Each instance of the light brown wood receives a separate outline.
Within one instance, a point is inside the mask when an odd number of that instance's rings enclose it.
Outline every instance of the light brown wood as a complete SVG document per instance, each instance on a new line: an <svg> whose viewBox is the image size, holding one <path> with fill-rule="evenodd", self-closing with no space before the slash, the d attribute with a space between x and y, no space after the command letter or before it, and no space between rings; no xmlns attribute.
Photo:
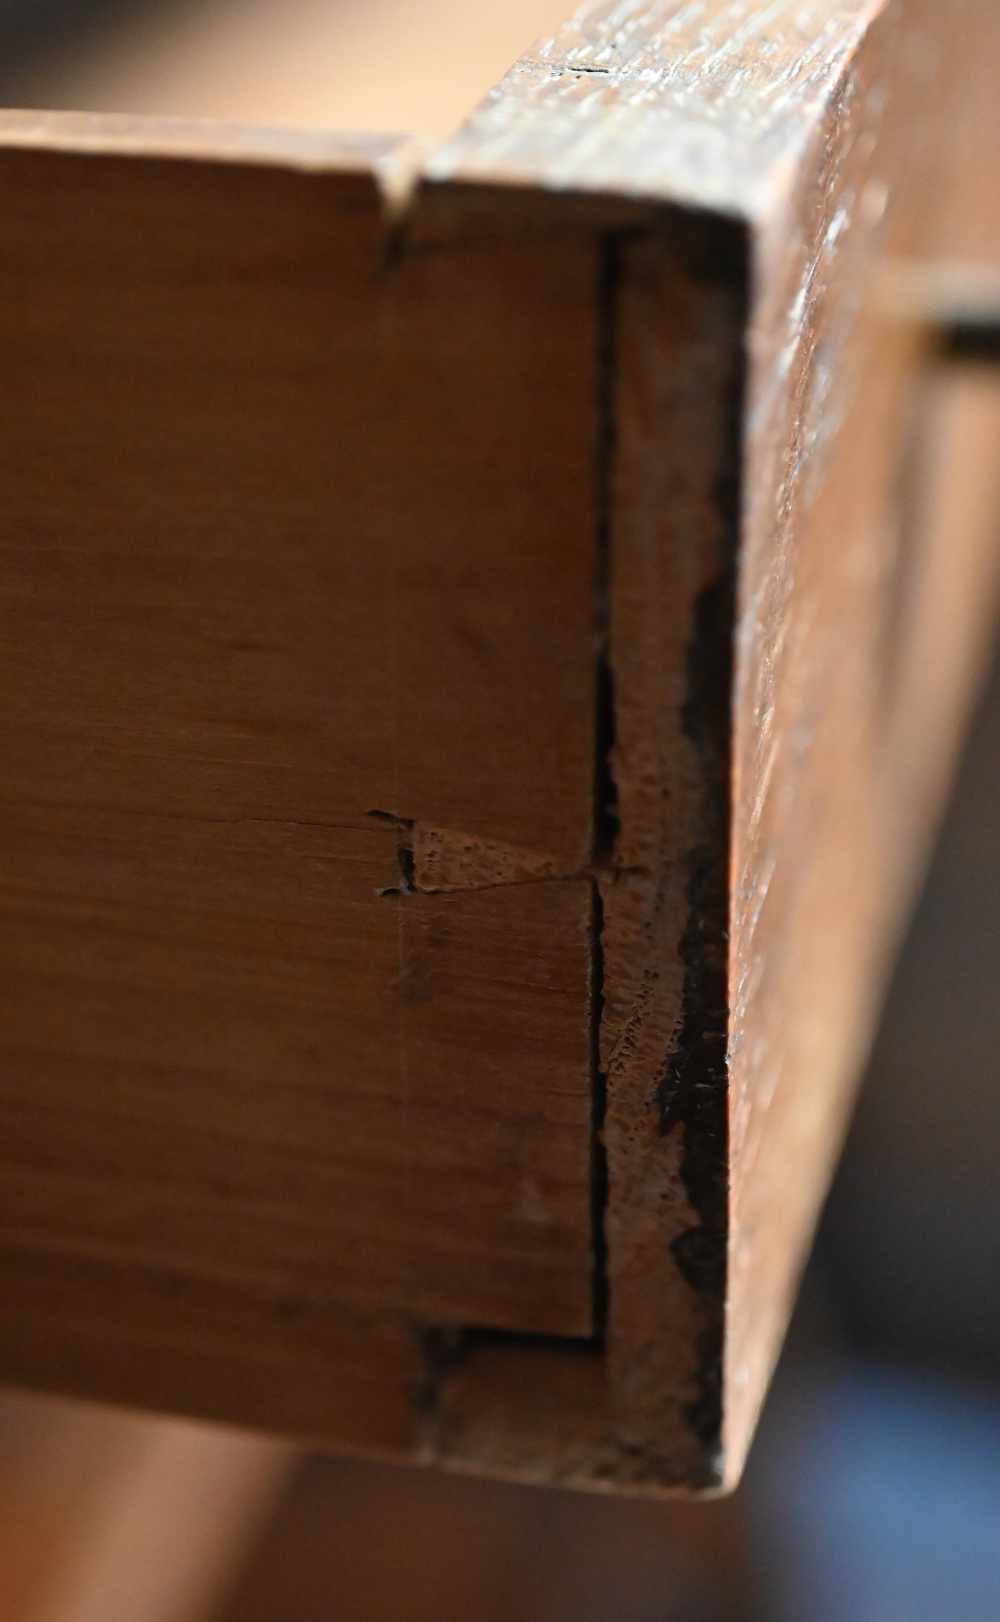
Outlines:
<svg viewBox="0 0 1000 1622"><path fill-rule="evenodd" d="M154 121L7 115L0 150L2 457L4 1067L0 1085L0 1376L540 1479L657 1490L732 1486L749 1443L905 909L918 876L993 612L996 570L978 519L949 540L935 521L914 571L902 525L912 406L930 361L926 323L891 288L939 240L928 197L935 83L955 83L984 0L966 0L961 30L924 2L815 4L588 7L509 75L456 137L422 163L408 147ZM945 547L953 593L931 619Z"/></svg>
<svg viewBox="0 0 1000 1622"><path fill-rule="evenodd" d="M3 453L11 496L4 517L4 1158L0 1365L8 1379L90 1384L98 1393L387 1445L410 1442L424 1324L455 1323L586 1337L592 1330L590 1021L592 740L593 243L557 232L442 242L386 272L376 189L368 175L6 151L0 181L6 199ZM409 895L399 858L413 822L552 860L554 881Z"/></svg>

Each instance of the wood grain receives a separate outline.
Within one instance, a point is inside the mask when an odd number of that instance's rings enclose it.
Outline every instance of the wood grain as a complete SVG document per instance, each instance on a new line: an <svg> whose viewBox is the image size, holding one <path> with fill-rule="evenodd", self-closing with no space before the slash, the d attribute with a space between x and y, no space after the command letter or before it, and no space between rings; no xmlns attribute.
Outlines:
<svg viewBox="0 0 1000 1622"><path fill-rule="evenodd" d="M3 430L3 1120L0 1366L6 1376L353 1440L410 1445L426 1322L586 1336L592 1330L590 1012L592 755L593 243L564 232L440 243L387 271L378 191L370 174L7 149L0 160L6 322L0 336ZM406 818L553 862L558 881L407 895L399 855Z"/></svg>
<svg viewBox="0 0 1000 1622"><path fill-rule="evenodd" d="M474 1467L607 1488L718 1490L735 1482L753 1430L908 900L916 885L995 603L994 558L970 521L959 553L937 522L910 557L907 481L929 338L894 269L937 247L940 133L986 0L964 0L960 28L926 0L618 5L594 0L501 82L457 135L423 163L391 144L220 131L162 123L8 115L0 131L3 429L4 1028L0 1374Z"/></svg>
<svg viewBox="0 0 1000 1622"><path fill-rule="evenodd" d="M982 532L946 564L968 608L958 642L979 653L935 662L934 707L913 674L923 639L941 640L943 624L905 625L907 678L886 639L887 602L894 600L910 405L922 357L920 326L885 298L886 263L928 251L936 228L928 184L948 102L931 114L931 83L957 85L986 19L973 4L946 25L940 8L916 5L796 6L620 7L586 4L549 46L519 65L429 169L439 181L495 180L683 204L745 221L750 271L742 450L726 454L711 391L726 374L725 333L742 285L737 252L727 292L704 285L670 354L679 290L663 249L623 273L616 308L623 324L659 261L665 291L642 308L641 344L619 340L618 478L639 462L656 408L664 420L633 505L612 527L612 580L621 571L610 631L639 663L634 632L655 578L628 547L631 527L647 532L659 570L670 570L672 525L696 594L675 631L664 603L645 670L658 678L672 766L651 770L648 717L617 758L619 853L631 851L666 800L669 810L630 930L648 954L631 987L612 978L602 1034L608 1073L608 1323L611 1393L595 1399L586 1464L579 1432L560 1460L567 1472L696 1479L699 1467L731 1483L742 1462L873 1023L900 917L920 873L962 714L976 685L995 598L995 563ZM679 652L697 667L711 577L712 500L698 529L698 465L714 435L716 515L730 479L741 481L734 600L729 919L712 908L711 845L721 823L709 792L726 717L713 725L712 675L725 681L726 645L683 687ZM521 1443L487 1439L468 1411L483 1395L471 1368L456 1399L456 1449L505 1448L527 1466L534 1418L526 1414ZM693 1063L695 1042L715 1039L720 1001L712 956L728 922L727 1062ZM650 676L616 669L616 721L627 728ZM700 358L703 391L683 402L685 343ZM605 964L615 975L615 906L604 930ZM684 1121L674 1108L687 1090L703 1104ZM698 348L700 321L712 321L717 345ZM687 880L675 866L687 842Z"/></svg>

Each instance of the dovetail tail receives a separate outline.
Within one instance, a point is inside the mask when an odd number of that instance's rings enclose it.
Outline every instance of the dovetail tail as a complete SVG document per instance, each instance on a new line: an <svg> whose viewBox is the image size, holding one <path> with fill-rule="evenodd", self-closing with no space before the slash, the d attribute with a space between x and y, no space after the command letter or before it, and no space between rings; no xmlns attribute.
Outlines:
<svg viewBox="0 0 1000 1622"><path fill-rule="evenodd" d="M424 1451L429 1457L441 1455L439 1392L444 1381L469 1350L481 1345L559 1346L564 1353L574 1345L582 1355L592 1356L604 1351L608 1302L606 1220L608 1169L604 1138L608 1080L601 1061L601 1028L604 1006L603 898L601 884L614 870L619 830L618 798L613 769L615 734L614 681L610 658L610 559L615 429L614 416L616 299L620 276L620 250L617 238L609 235L601 244L598 277L598 345L596 361L596 442L594 610L595 638L594 713L594 753L591 863L589 873L537 873L531 881L590 878L592 889L591 956L591 1079L593 1335L583 1340L478 1328L445 1328L428 1325L415 1326L421 1348L423 1368L415 1398ZM404 894L418 892L414 844L424 826L384 811L370 811L369 816L394 826L399 832L400 885L380 894Z"/></svg>

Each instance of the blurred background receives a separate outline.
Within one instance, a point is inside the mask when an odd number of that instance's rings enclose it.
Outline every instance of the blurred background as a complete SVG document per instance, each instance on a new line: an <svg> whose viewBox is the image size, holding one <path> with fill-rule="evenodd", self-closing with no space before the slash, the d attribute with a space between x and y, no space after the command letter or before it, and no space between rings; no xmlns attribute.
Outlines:
<svg viewBox="0 0 1000 1622"><path fill-rule="evenodd" d="M731 1502L694 1505L589 1498L297 1453L259 1438L14 1393L0 1393L0 1622L390 1622L997 1622L1000 1604L1000 663L978 709L943 835L901 957L855 1120L744 1485ZM566 11L558 0L301 0L0 0L0 105L175 113L443 136L539 32ZM968 191L958 159L945 201L941 252L966 264L1000 268L1000 151L987 155L997 184ZM1000 63L1000 5L994 40L983 42L983 75L963 96L964 141L990 129ZM1000 432L986 442L994 473L1000 469Z"/></svg>
<svg viewBox="0 0 1000 1622"><path fill-rule="evenodd" d="M5 105L224 118L237 122L409 134L433 141L446 137L526 49L567 14L559 0L369 0L0 0L0 98Z"/></svg>

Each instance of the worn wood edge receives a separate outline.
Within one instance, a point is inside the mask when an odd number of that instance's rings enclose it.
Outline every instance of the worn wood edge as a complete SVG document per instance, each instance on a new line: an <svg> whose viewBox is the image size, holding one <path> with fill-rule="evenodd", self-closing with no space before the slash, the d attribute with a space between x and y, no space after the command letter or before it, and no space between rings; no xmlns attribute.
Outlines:
<svg viewBox="0 0 1000 1622"><path fill-rule="evenodd" d="M419 146L407 136L311 131L233 124L222 121L121 114L94 114L41 110L0 110L0 149L144 159L164 159L286 169L315 174L372 175L390 208L397 209L409 194L418 170Z"/></svg>
<svg viewBox="0 0 1000 1622"><path fill-rule="evenodd" d="M637 17L612 0L587 0L564 26L509 71L456 135L429 154L422 173L431 181L469 179L671 201L753 220L764 217L786 189L798 155L836 93L852 57L873 21L892 0L813 0L805 5L788 0L750 9L738 0L717 0L709 7L636 8Z"/></svg>
<svg viewBox="0 0 1000 1622"><path fill-rule="evenodd" d="M749 16L739 0L716 0L708 20L678 4L670 16L624 17L612 0L587 0L558 32L519 61L449 140L426 154L412 138L244 126L223 121L129 115L17 111L0 113L0 146L271 164L318 171L370 169L378 175L391 207L399 212L417 180L602 195L607 199L672 202L753 221L766 215L785 190L802 148L823 115L871 21L891 0L814 0L805 6L782 0Z"/></svg>
<svg viewBox="0 0 1000 1622"><path fill-rule="evenodd" d="M664 20L661 13L629 18L613 0L587 0L556 34L519 60L448 141L426 153L408 136L378 136L245 126L221 121L129 115L17 111L0 113L0 145L278 165L311 170L371 169L377 172L392 206L398 211L417 180L603 194L609 199L672 202L751 220L762 218L782 195L803 145L825 112L872 20L892 0L813 0L805 5L780 0L747 16L742 0L714 0L708 19L678 4Z"/></svg>
<svg viewBox="0 0 1000 1622"><path fill-rule="evenodd" d="M887 214L885 188L877 194L882 209L867 208L855 164L870 174L881 128L881 102L865 93L864 70L868 54L886 47L885 28L900 25L896 6L872 7L867 29L845 61L838 84L803 141L783 190L753 231L744 480L734 645L731 782L734 815L730 853L729 1071L730 1203L721 1470L725 1491L737 1486L776 1363L817 1215L846 1126L849 1086L859 1073L879 1000L873 983L864 1009L848 1008L844 1033L827 1029L806 1054L794 1049L802 1019L803 987L790 1002L787 985L777 994L768 1025L766 988L777 978L765 942L775 913L774 938L789 944L789 922L776 899L798 859L787 856L769 824L775 809L797 797L799 769L789 786L782 777L791 722L777 723L797 678L788 676L786 653L803 548L815 551L814 515L840 455L843 424L854 396L845 361L872 301ZM748 1212L744 1188L758 1178L759 1148L764 1137L796 1138L797 1175L788 1182L810 1186L783 1237L780 1263L759 1212ZM830 1110L825 1146L799 1118L808 1108L791 1109L793 1125L772 1119L773 1099L792 1087L791 1072L799 1076L796 1100L837 1095L839 1118ZM847 208L857 186L861 206Z"/></svg>
<svg viewBox="0 0 1000 1622"><path fill-rule="evenodd" d="M912 381L936 344L925 322L941 318L942 294L982 315L990 299L985 278L913 270L934 226L927 175L949 104L937 90L950 49L959 66L977 35L975 0L945 25L938 7L893 3L875 8L783 200L755 233L747 490L737 623L733 800L748 813L733 828L730 1070L733 1185L726 1365L725 1484L738 1479L778 1353L822 1197L829 1183L898 943L939 812L942 782L929 794L898 730L889 729L868 688L857 723L814 736L826 706L808 698L794 647L808 646L814 670L831 668L844 641L837 612L816 613L816 556L829 552L825 586L832 599L863 579L867 530L851 513L886 494L859 455L858 421L868 420L867 442L881 447L883 481L895 477ZM823 775L855 784L863 813L845 818L852 840L841 846L821 819L827 857L800 863L787 836L792 802L816 805ZM834 971L806 915L821 916L837 885L855 898L856 914L823 930L839 943ZM858 633L853 692L877 649L869 640L879 589L856 595ZM972 699L974 683L951 693L956 716ZM778 1257L772 1218L784 1208L785 1231ZM796 1165L797 1177L782 1181L783 1166Z"/></svg>

